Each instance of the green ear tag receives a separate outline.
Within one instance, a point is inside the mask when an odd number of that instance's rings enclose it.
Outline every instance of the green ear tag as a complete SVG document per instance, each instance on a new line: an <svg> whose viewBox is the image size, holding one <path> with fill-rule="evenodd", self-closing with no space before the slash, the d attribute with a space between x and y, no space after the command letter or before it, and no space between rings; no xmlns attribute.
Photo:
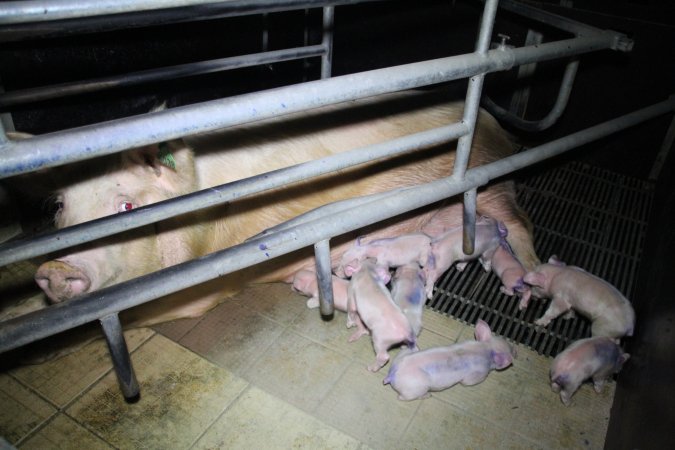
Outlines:
<svg viewBox="0 0 675 450"><path fill-rule="evenodd" d="M172 170L176 170L176 162L170 150L168 143L162 142L158 144L159 151L158 154L158 158L161 164L166 166L172 169Z"/></svg>

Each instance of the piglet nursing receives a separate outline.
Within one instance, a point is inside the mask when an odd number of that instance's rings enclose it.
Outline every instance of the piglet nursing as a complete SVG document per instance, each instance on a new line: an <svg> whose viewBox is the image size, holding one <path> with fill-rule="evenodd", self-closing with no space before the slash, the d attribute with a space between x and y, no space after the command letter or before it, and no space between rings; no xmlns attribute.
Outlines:
<svg viewBox="0 0 675 450"><path fill-rule="evenodd" d="M500 279L502 283L500 290L503 293L510 296L517 294L521 299L519 305L519 309L523 310L527 307L531 296L531 291L528 285L525 284L523 278L527 272L523 266L514 255L508 243L503 239L493 253L491 260L491 269Z"/></svg>
<svg viewBox="0 0 675 450"><path fill-rule="evenodd" d="M489 327L484 321L478 320L475 332L476 340L459 343L446 347L433 348L413 353L403 349L393 363L383 383L391 385L399 394L398 399L403 400L412 400L428 396L428 391L439 391L449 388L458 383L469 386L481 383L488 375L491 370L505 368L512 364L515 351L504 339L493 336Z"/></svg>
<svg viewBox="0 0 675 450"><path fill-rule="evenodd" d="M335 271L336 275L341 277L350 276L349 269L345 273L345 266L350 264L354 265L366 258L374 258L377 264L390 267L398 267L409 263L416 262L421 266L425 265L429 255L431 238L427 235L423 233L410 233L400 235L395 237L378 239L372 241L364 244L361 243L361 238L357 239L355 245L343 254L340 264Z"/></svg>
<svg viewBox="0 0 675 450"><path fill-rule="evenodd" d="M481 217L476 221L474 252L469 255L464 254L462 246L463 238L463 230L461 226L448 230L431 241L431 252L425 267L426 277L426 290L427 298L433 298L433 287L436 280L456 262L458 270L462 270L468 261L479 258L486 270L490 269L492 253L499 244L500 240L506 237L506 228L504 224L489 217Z"/></svg>
<svg viewBox="0 0 675 450"><path fill-rule="evenodd" d="M422 327L422 317L424 306L426 301L425 292L424 276L423 272L417 263L411 263L397 268L391 282L391 293L394 302L408 319L415 335L419 335Z"/></svg>
<svg viewBox="0 0 675 450"><path fill-rule="evenodd" d="M365 334L371 334L373 346L376 353L376 362L368 366L368 370L376 372L389 361L388 349L397 344L402 343L416 350L416 338L408 320L398 306L394 303L390 293L386 286L390 278L388 268L376 265L373 259L369 258L360 263L360 269L353 274L348 290L347 328L357 325L357 329L349 339L350 343L355 341Z"/></svg>
<svg viewBox="0 0 675 450"><path fill-rule="evenodd" d="M554 359L550 370L551 386L554 392L559 393L563 403L568 407L571 402L571 397L585 380L592 378L596 392L600 393L606 379L619 372L630 355L622 352L621 348L612 339L605 337L594 337L576 341Z"/></svg>
<svg viewBox="0 0 675 450"><path fill-rule="evenodd" d="M551 320L568 311L574 310L589 318L592 322L591 332L593 336L605 336L617 339L626 335L631 336L633 332L635 317L634 311L629 301L612 285L578 267L568 266L552 257L547 264L541 264L525 275L524 281L536 289L537 293L552 300L545 314L534 323L543 327L549 324Z"/></svg>
<svg viewBox="0 0 675 450"><path fill-rule="evenodd" d="M292 289L302 294L310 297L306 303L308 308L317 308L319 305L319 290L317 276L314 271L304 269L297 272L293 278ZM347 312L347 290L350 282L333 275L332 278L333 300L335 309L343 312Z"/></svg>

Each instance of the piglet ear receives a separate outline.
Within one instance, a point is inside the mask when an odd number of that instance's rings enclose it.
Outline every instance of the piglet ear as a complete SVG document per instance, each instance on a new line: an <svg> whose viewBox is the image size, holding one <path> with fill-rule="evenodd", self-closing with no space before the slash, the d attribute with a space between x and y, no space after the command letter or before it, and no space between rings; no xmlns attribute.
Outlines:
<svg viewBox="0 0 675 450"><path fill-rule="evenodd" d="M544 274L537 272L529 272L524 275L523 280L526 283L532 286L542 287L544 286L545 278Z"/></svg>
<svg viewBox="0 0 675 450"><path fill-rule="evenodd" d="M361 267L361 263L358 259L354 259L348 263L344 266L344 272L346 277L350 277L355 273L359 271Z"/></svg>
<svg viewBox="0 0 675 450"><path fill-rule="evenodd" d="M567 265L556 256L558 255L553 255L549 258L548 262L549 264L557 266L565 266Z"/></svg>
<svg viewBox="0 0 675 450"><path fill-rule="evenodd" d="M375 269L377 274L379 278L385 285L388 284L391 279L391 274L389 270L388 266L380 265L376 265Z"/></svg>
<svg viewBox="0 0 675 450"><path fill-rule="evenodd" d="M508 228L507 228L505 223L501 221L498 221L497 225L500 237L505 238L508 236Z"/></svg>
<svg viewBox="0 0 675 450"><path fill-rule="evenodd" d="M507 367L512 364L513 359L511 354L502 352L495 352L493 355L493 360L494 364L497 369L502 369Z"/></svg>
<svg viewBox="0 0 675 450"><path fill-rule="evenodd" d="M477 341L487 341L492 338L492 334L489 325L480 318L477 322L475 332L475 337Z"/></svg>

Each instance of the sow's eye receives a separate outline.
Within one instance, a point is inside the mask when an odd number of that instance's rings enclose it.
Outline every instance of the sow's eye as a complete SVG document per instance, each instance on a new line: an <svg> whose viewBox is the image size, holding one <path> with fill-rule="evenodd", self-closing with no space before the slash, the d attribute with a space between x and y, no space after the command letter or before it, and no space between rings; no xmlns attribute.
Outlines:
<svg viewBox="0 0 675 450"><path fill-rule="evenodd" d="M132 210L134 207L133 203L129 201L123 201L118 204L117 212L124 212Z"/></svg>

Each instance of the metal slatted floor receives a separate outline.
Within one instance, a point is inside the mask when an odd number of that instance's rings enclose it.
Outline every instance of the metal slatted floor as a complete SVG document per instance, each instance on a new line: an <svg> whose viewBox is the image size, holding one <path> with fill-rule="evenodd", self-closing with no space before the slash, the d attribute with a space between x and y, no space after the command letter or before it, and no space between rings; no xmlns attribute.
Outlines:
<svg viewBox="0 0 675 450"><path fill-rule="evenodd" d="M574 162L531 178L518 185L518 201L528 213L534 225L534 242L537 253L544 263L552 254L569 264L579 266L613 284L631 300L633 294L653 196L653 184L578 162ZM500 282L493 273L485 273L478 262L472 262L462 273L452 268L441 277L436 285L433 298L426 303L428 307L470 324L480 318L488 322L496 333L509 339L525 345L546 356L554 356L575 340L590 336L590 323L580 315L568 320L557 318L545 329L535 327L533 322L544 313L549 301L532 299L526 311L518 311L518 297L509 297L499 292Z"/></svg>

